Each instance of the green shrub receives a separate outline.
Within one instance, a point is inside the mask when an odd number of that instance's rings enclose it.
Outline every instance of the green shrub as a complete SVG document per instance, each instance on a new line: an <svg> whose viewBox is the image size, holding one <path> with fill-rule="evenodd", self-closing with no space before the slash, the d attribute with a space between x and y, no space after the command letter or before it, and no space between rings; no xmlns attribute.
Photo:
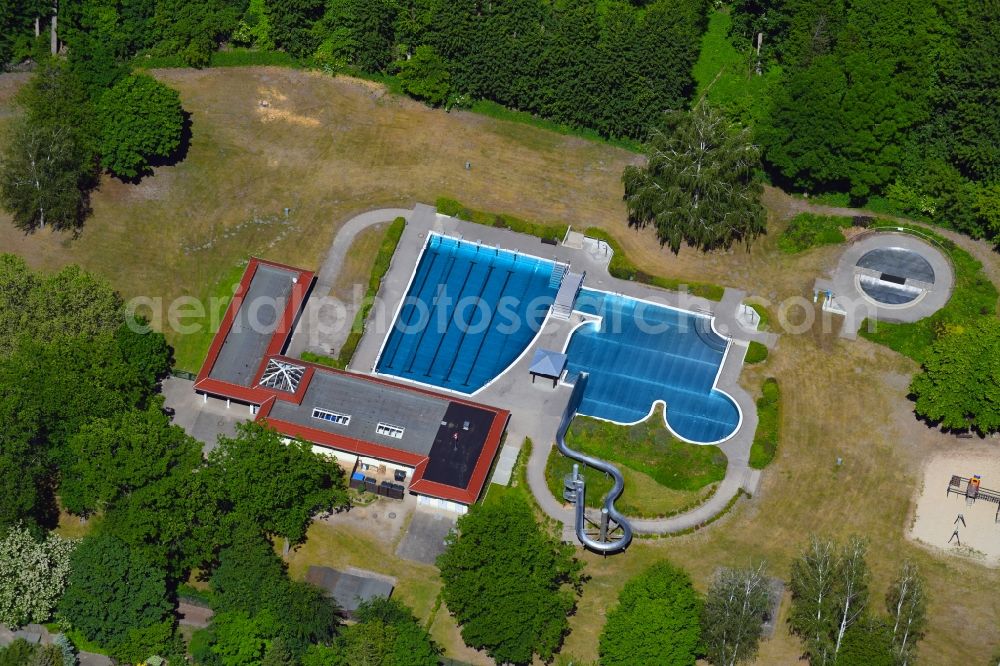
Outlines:
<svg viewBox="0 0 1000 666"><path fill-rule="evenodd" d="M653 275L641 271L631 262L620 245L614 237L604 230L596 227L591 227L584 230L587 236L604 241L611 247L613 254L608 269L610 274L614 277L625 280L631 280L669 290L681 291L683 286L693 295L715 301L720 301L724 293L724 288L718 285L690 281Z"/></svg>
<svg viewBox="0 0 1000 666"><path fill-rule="evenodd" d="M778 246L781 251L788 254L794 254L819 246L842 243L845 239L841 229L851 227L851 218L843 217L818 215L810 213L800 213L793 218L786 229L778 239Z"/></svg>
<svg viewBox="0 0 1000 666"><path fill-rule="evenodd" d="M340 369L344 369L344 365L340 362L339 358L332 357L314 353L310 351L303 351L300 356L303 361Z"/></svg>
<svg viewBox="0 0 1000 666"><path fill-rule="evenodd" d="M913 323L895 323L864 321L859 333L862 337L885 346L918 362L922 362L932 344L940 334L970 323L983 316L995 316L998 293L996 288L983 272L981 263L951 241L923 227L912 225L891 223L893 227L908 229L934 241L949 257L955 273L955 282L951 296L946 305L929 317Z"/></svg>
<svg viewBox="0 0 1000 666"><path fill-rule="evenodd" d="M563 135L573 136L596 142L621 148L634 153L642 153L642 147L641 142L626 138L616 138L604 137L594 130L583 127L575 127L537 116L528 112L511 109L490 100L481 99L473 102L470 108L472 112L498 120L529 125L533 127Z"/></svg>
<svg viewBox="0 0 1000 666"><path fill-rule="evenodd" d="M745 357L744 362L747 364L757 364L765 361L768 357L768 350L766 346L756 341L750 341Z"/></svg>
<svg viewBox="0 0 1000 666"><path fill-rule="evenodd" d="M454 199L446 198L440 198L435 202L438 212L470 222L487 226L509 229L516 232L534 236L544 239L561 240L566 234L569 226L561 224L545 224L527 221L510 215L491 213L468 208Z"/></svg>
<svg viewBox="0 0 1000 666"><path fill-rule="evenodd" d="M230 50L213 52L210 56L207 66L212 67L270 66L300 68L305 64L287 53L279 51L262 51L250 49L237 48ZM182 55L166 55L158 56L144 55L133 58L133 65L139 68L147 69L162 68L185 68L191 65Z"/></svg>
<svg viewBox="0 0 1000 666"><path fill-rule="evenodd" d="M780 423L780 390L776 378L767 378L762 387L762 396L756 401L758 420L758 424L751 449L749 462L750 466L756 469L764 469L774 458L778 444Z"/></svg>

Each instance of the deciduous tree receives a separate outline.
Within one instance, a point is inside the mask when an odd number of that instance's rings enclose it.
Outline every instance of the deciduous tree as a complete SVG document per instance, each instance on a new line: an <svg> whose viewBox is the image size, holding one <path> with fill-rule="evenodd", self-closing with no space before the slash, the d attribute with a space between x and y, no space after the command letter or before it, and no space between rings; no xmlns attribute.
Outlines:
<svg viewBox="0 0 1000 666"><path fill-rule="evenodd" d="M191 475L202 461L201 444L186 434L180 427L172 425L162 410L161 401L157 401L144 411L133 410L110 418L97 419L86 424L71 437L68 444L73 461L63 472L60 493L66 508L77 514L87 514L114 506L121 498L173 474Z"/></svg>
<svg viewBox="0 0 1000 666"><path fill-rule="evenodd" d="M347 666L362 666L376 663L385 666L436 666L440 659L440 650L414 616L411 610L396 600L376 598L362 603L354 613L355 624L345 628L337 644Z"/></svg>
<svg viewBox="0 0 1000 666"><path fill-rule="evenodd" d="M756 657L758 645L771 603L771 594L765 568L762 564L756 568L738 569L722 569L716 576L706 598L702 624L703 638L708 656L712 663L721 666L728 666L751 661Z"/></svg>
<svg viewBox="0 0 1000 666"><path fill-rule="evenodd" d="M609 612L599 643L600 665L605 666L624 666L628 664L656 664L662 666L689 666L695 662L700 650L702 601L694 589L687 573L663 560L626 583L619 595L619 604Z"/></svg>
<svg viewBox="0 0 1000 666"><path fill-rule="evenodd" d="M539 526L528 503L519 497L507 494L493 502L477 505L457 522L457 534L437 561L444 585L442 593L444 600L462 628L462 636L468 646L486 650L497 662L530 663L534 654L546 660L553 655L568 628L567 617L575 606L574 585L578 584L581 564L572 557L572 548L565 546Z"/></svg>
<svg viewBox="0 0 1000 666"><path fill-rule="evenodd" d="M14 122L8 135L4 152L0 159L0 202L11 214L13 223L24 232L30 233L49 225L56 229L74 229L80 226L88 209L88 198L84 187L91 175L91 169L86 152L68 127L35 125L23 118Z"/></svg>
<svg viewBox="0 0 1000 666"><path fill-rule="evenodd" d="M129 631L146 629L162 623L173 608L167 595L166 572L146 549L130 548L122 541L111 535L99 534L85 538L78 546L71 557L71 572L65 592L59 604L59 610L69 623L89 639L114 649L116 645L129 639Z"/></svg>
<svg viewBox="0 0 1000 666"><path fill-rule="evenodd" d="M727 248L740 239L749 243L765 230L765 213L759 201L762 188L756 173L759 166L759 151L751 141L749 132L726 119L721 113L702 102L692 112L672 112L667 114L662 125L653 129L647 143L647 163L642 166L627 166L623 174L629 223L637 227L654 226L661 243L678 252L682 242L703 249Z"/></svg>
<svg viewBox="0 0 1000 666"><path fill-rule="evenodd" d="M178 93L150 76L143 74L135 74L123 78L103 94L97 106L97 112L101 128L100 152L102 165L116 175L133 179L149 171L151 160L169 157L180 145L184 122L183 114Z"/></svg>
<svg viewBox="0 0 1000 666"><path fill-rule="evenodd" d="M405 92L434 106L442 105L447 101L450 87L450 76L445 61L429 46L418 46L412 57L399 63L399 78Z"/></svg>
<svg viewBox="0 0 1000 666"><path fill-rule="evenodd" d="M70 570L70 556L76 543L51 534L39 542L24 526L15 526L10 528L0 540L0 622L9 626L18 627L30 622L41 623L49 620L63 592Z"/></svg>
<svg viewBox="0 0 1000 666"><path fill-rule="evenodd" d="M917 642L922 635L926 622L926 602L923 579L916 565L906 560L901 567L886 596L886 606L890 616L893 654L897 664L904 666L914 661Z"/></svg>
<svg viewBox="0 0 1000 666"><path fill-rule="evenodd" d="M312 452L310 444L302 442L286 443L277 432L257 422L239 425L237 436L233 438L220 438L218 446L208 455L211 472L218 480L221 494L232 505L231 517L238 522L246 521L268 534L282 536L293 542L301 541L311 518L316 512L346 506L347 500L343 469L332 458Z"/></svg>
<svg viewBox="0 0 1000 666"><path fill-rule="evenodd" d="M934 342L924 361L922 371L914 377L910 389L915 399L915 413L948 429L961 430L974 429L984 434L1000 429L1000 324L993 317L985 317L972 325L951 329Z"/></svg>
<svg viewBox="0 0 1000 666"><path fill-rule="evenodd" d="M851 629L866 617L868 597L869 571L866 563L867 541L854 535L841 549L832 541L813 536L798 559L793 562L791 586L793 597L793 606L790 618L791 629L805 640L807 654L812 664L840 663L840 652Z"/></svg>

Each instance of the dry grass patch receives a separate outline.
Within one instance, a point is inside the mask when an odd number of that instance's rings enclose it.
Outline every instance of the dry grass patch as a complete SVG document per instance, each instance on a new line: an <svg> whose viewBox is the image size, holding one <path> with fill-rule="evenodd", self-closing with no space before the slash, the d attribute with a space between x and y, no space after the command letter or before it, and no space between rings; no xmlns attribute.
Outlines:
<svg viewBox="0 0 1000 666"><path fill-rule="evenodd" d="M619 178L624 165L638 159L633 153L601 144L471 114L430 109L411 100L389 96L356 80L281 68L163 69L153 73L180 92L183 107L192 114L192 140L184 162L160 169L136 186L105 177L92 199L93 211L79 238L45 232L24 237L0 213L0 250L23 255L32 267L50 269L74 262L109 279L127 297L146 295L170 300L184 294L204 300L233 268L252 255L316 269L340 226L353 215L374 208L435 201L438 196L456 196L479 208L509 212L533 219L557 219L592 225L622 215ZM0 75L0 124L10 112L11 94L27 77ZM176 345L180 335L167 331L169 340Z"/></svg>

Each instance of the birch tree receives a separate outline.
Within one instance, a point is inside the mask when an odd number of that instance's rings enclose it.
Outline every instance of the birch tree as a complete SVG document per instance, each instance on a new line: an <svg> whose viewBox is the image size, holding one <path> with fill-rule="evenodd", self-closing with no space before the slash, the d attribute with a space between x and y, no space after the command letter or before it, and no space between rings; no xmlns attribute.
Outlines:
<svg viewBox="0 0 1000 666"><path fill-rule="evenodd" d="M834 598L838 568L836 548L832 541L813 536L803 552L792 564L791 587L794 601L790 618L791 629L806 641L806 651L814 665L832 663L834 656L834 644L831 638L835 631L837 605Z"/></svg>
<svg viewBox="0 0 1000 666"><path fill-rule="evenodd" d="M749 131L730 121L703 101L690 112L671 112L665 115L662 125L653 129L648 140L646 166L627 166L622 177L630 225L639 227L654 226L661 244L668 245L675 254L683 242L700 249L727 248L739 240L750 242L765 231L765 212L759 201L763 186L758 177L760 150L752 143Z"/></svg>
<svg viewBox="0 0 1000 666"><path fill-rule="evenodd" d="M771 597L764 563L758 566L742 569L722 569L717 575L707 595L703 617L703 638L709 660L719 666L734 666L739 663L752 662L756 655L764 623L771 603Z"/></svg>
<svg viewBox="0 0 1000 666"><path fill-rule="evenodd" d="M88 207L83 182L88 175L84 156L69 127L64 125L38 125L22 120L15 123L9 137L6 150L0 158L0 203L12 214L14 225L28 234L49 225L57 229L78 228Z"/></svg>
<svg viewBox="0 0 1000 666"><path fill-rule="evenodd" d="M31 622L44 622L49 619L64 590L70 570L70 556L76 543L51 534L44 541L36 541L26 527L18 525L11 528L0 542L0 623L15 627Z"/></svg>
<svg viewBox="0 0 1000 666"><path fill-rule="evenodd" d="M845 632L860 618L866 607L868 599L869 572L865 560L867 552L867 541L855 536L850 538L842 553L838 569L839 584L836 589L837 613L837 633L834 654L839 653Z"/></svg>
<svg viewBox="0 0 1000 666"><path fill-rule="evenodd" d="M905 666L913 661L916 643L923 631L926 621L926 602L923 579L916 565L906 560L901 567L898 575L891 585L886 598L886 604L892 623L893 650L897 663Z"/></svg>

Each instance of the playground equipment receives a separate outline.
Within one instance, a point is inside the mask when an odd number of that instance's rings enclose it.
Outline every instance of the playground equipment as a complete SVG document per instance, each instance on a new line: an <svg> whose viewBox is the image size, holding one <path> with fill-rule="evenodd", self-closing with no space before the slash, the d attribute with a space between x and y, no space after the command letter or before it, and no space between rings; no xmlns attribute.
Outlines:
<svg viewBox="0 0 1000 666"><path fill-rule="evenodd" d="M970 478L953 475L950 480L946 492L946 497L953 493L965 497L967 505L973 505L977 499L997 504L997 510L995 516L995 522L1000 522L1000 492L981 487L981 479L980 475L974 475Z"/></svg>
<svg viewBox="0 0 1000 666"><path fill-rule="evenodd" d="M580 474L578 465L574 465L573 475L567 478L567 489L563 496L575 504L575 532L578 539L585 547L594 552L605 554L617 553L627 548L633 537L632 527L613 504L624 490L624 480L617 468L604 461L573 450L567 446L565 439L569 426L582 400L587 381L588 373L580 373L558 428L556 438L559 451L569 458L611 475L614 483L604 502L598 523L591 520L586 516L585 487L584 477Z"/></svg>

